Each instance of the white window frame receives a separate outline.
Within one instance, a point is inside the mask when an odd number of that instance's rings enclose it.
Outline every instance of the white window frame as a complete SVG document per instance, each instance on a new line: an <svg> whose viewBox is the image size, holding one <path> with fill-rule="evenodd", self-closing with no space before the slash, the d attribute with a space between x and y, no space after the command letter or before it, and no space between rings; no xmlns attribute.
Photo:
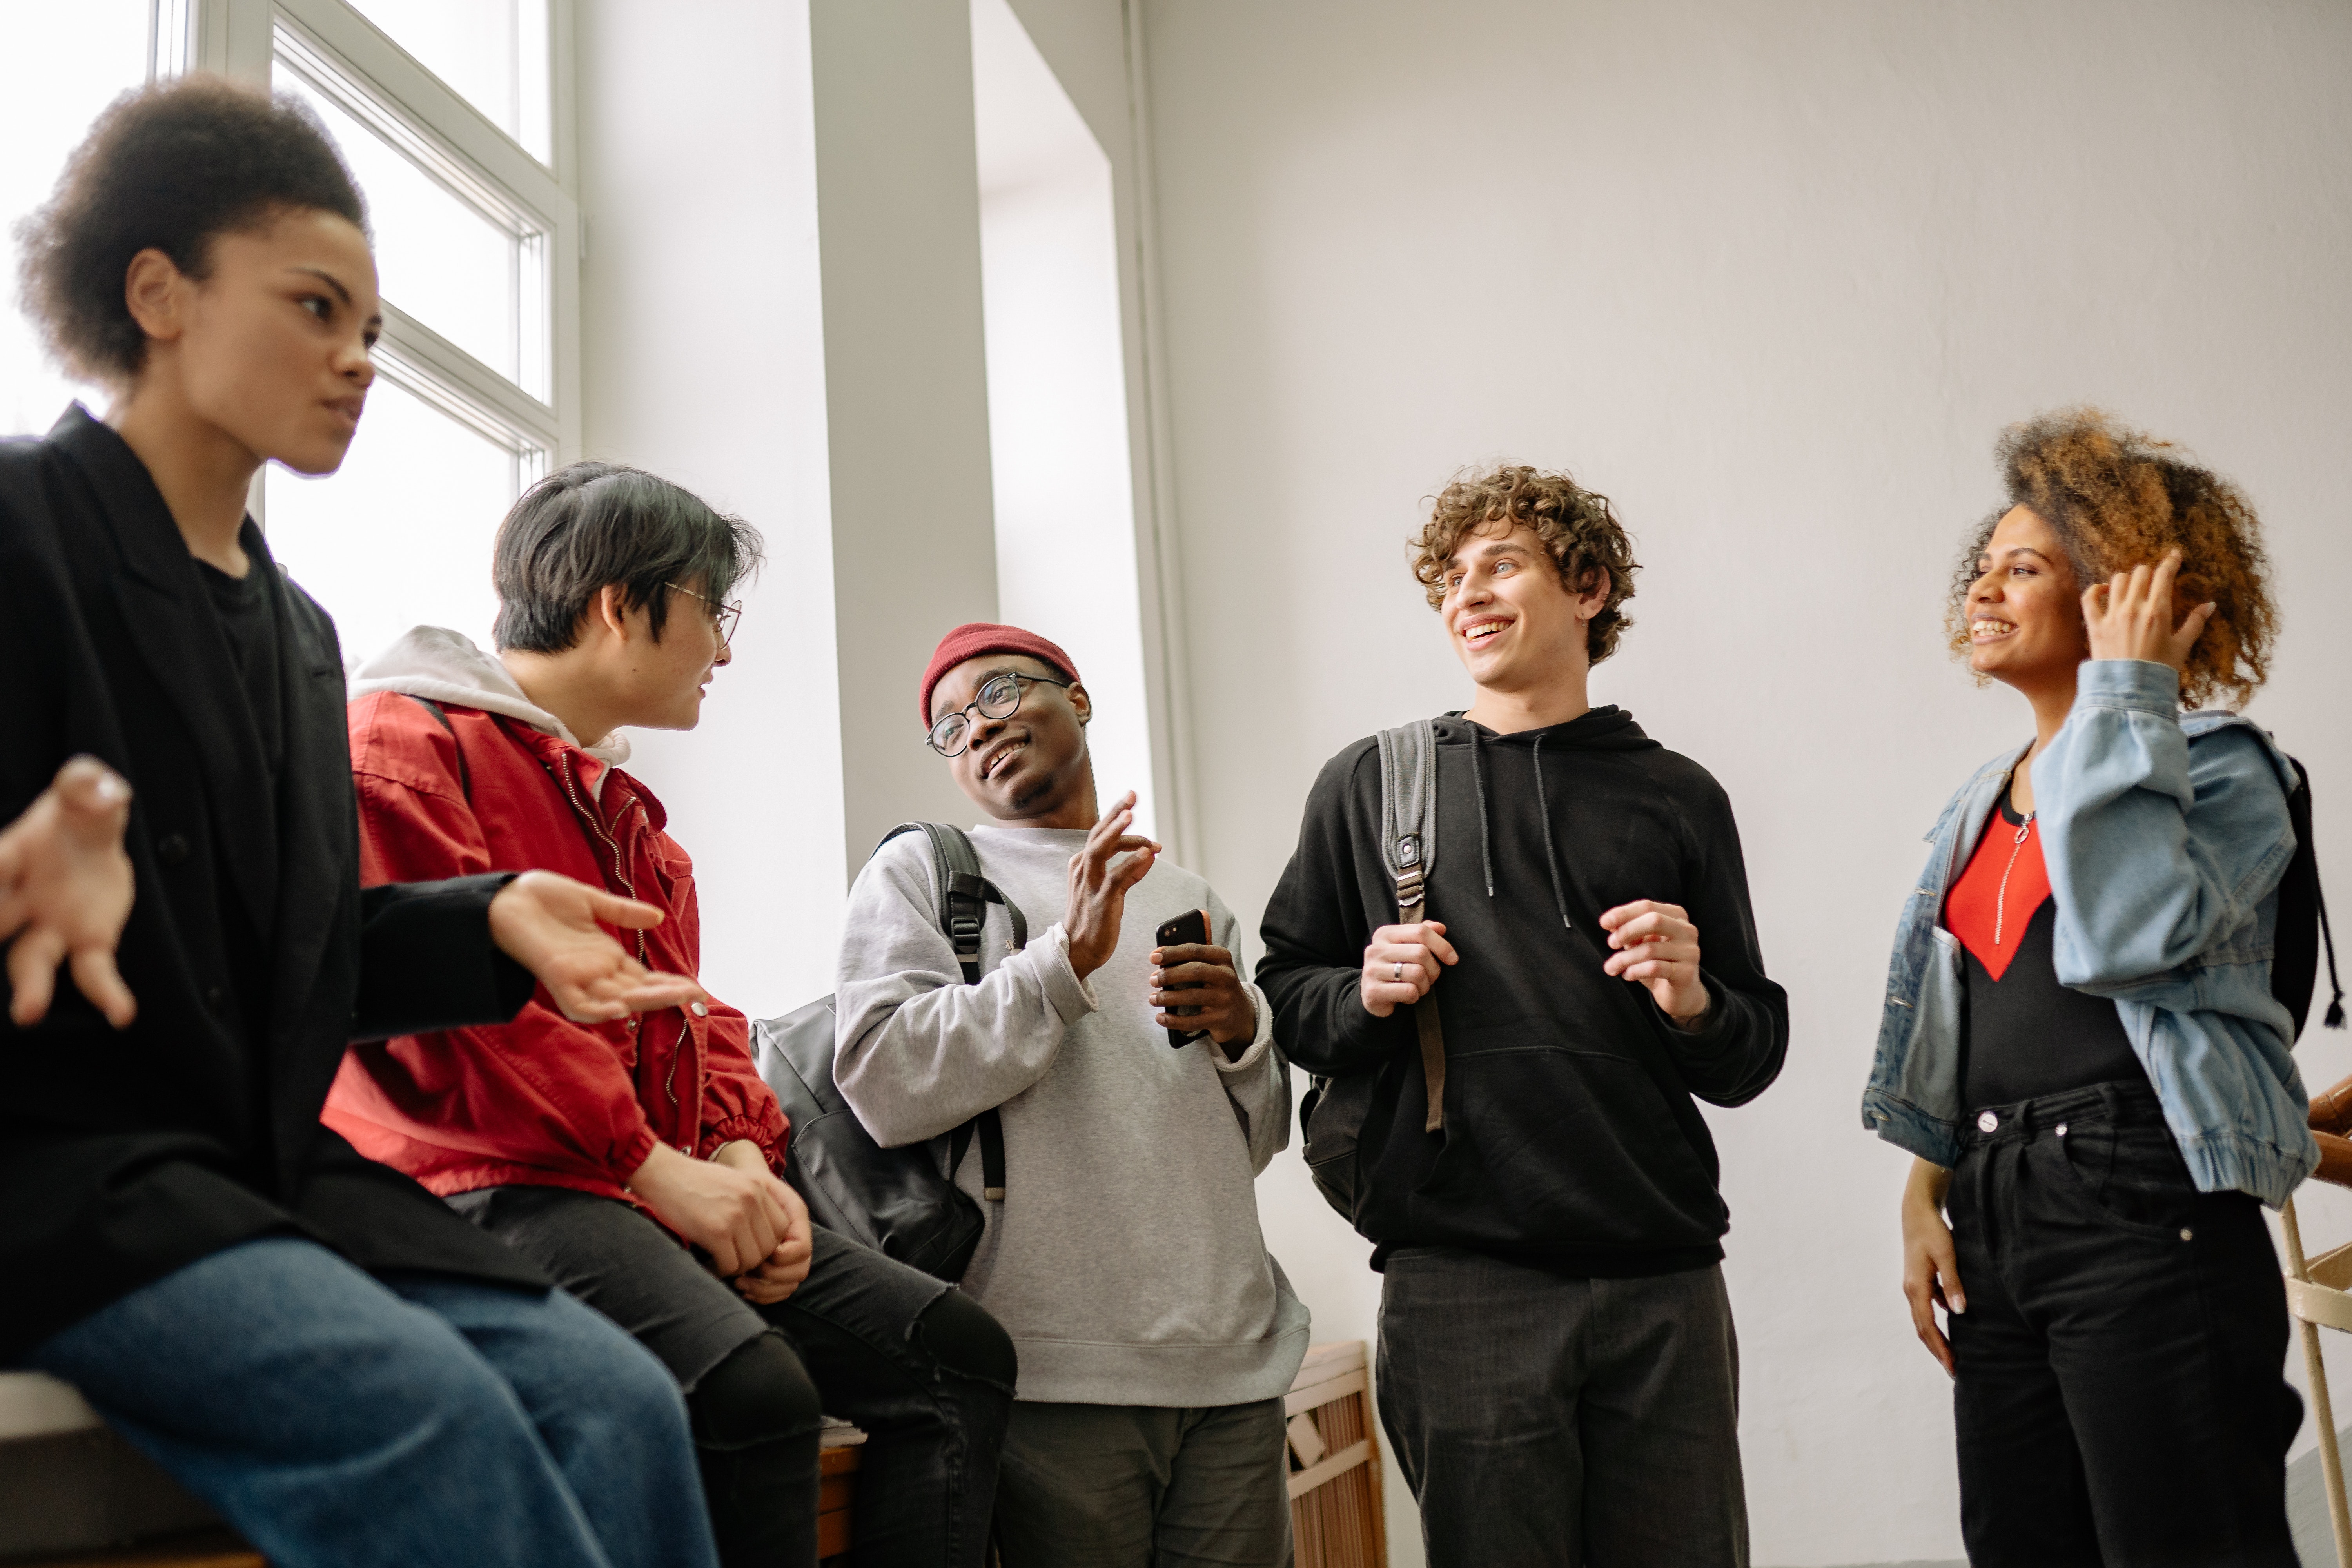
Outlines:
<svg viewBox="0 0 2352 1568"><path fill-rule="evenodd" d="M544 235L547 284L546 398L541 400L388 301L374 359L380 374L519 457L518 489L547 468L574 461L581 455L580 269L583 228L576 198L571 0L548 0L552 167L540 162L344 0L153 0L154 70L159 76L202 68L266 88L271 85L278 30L283 26L307 53L393 110L402 122L394 140L427 174L474 202L526 216Z"/></svg>

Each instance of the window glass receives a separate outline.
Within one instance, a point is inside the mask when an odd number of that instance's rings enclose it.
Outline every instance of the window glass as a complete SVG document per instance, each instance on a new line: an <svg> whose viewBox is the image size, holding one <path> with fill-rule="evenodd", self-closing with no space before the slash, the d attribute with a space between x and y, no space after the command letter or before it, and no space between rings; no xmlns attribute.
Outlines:
<svg viewBox="0 0 2352 1568"><path fill-rule="evenodd" d="M550 148L548 0L350 0L352 6L543 163L551 162Z"/></svg>
<svg viewBox="0 0 2352 1568"><path fill-rule="evenodd" d="M82 141L98 113L118 95L147 79L151 0L76 0L71 5L47 4L8 7L5 46L0 47L0 436L45 433L73 397L88 391L70 383L46 357L38 331L13 304L22 252L13 232L18 221L49 198L69 152Z"/></svg>
<svg viewBox="0 0 2352 1568"><path fill-rule="evenodd" d="M457 195L304 78L280 64L275 84L313 107L347 160L367 200L383 297L536 396L544 394L543 356L524 352L538 335L524 332L523 307L543 298L539 288L525 288L524 268L543 268L542 247L528 243Z"/></svg>
<svg viewBox="0 0 2352 1568"><path fill-rule="evenodd" d="M496 603L490 586L490 550L498 524L519 492L522 461L512 450L487 439L380 375L370 393L362 424L342 468L334 475L311 479L273 466L267 471L266 527L270 548L288 571L336 619L346 668L356 668L415 624L453 627L487 647Z"/></svg>

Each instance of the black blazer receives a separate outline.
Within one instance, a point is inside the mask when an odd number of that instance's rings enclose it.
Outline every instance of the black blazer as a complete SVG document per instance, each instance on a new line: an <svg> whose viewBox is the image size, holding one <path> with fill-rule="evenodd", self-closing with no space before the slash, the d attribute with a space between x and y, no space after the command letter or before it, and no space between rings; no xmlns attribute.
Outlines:
<svg viewBox="0 0 2352 1568"><path fill-rule="evenodd" d="M62 977L49 1018L25 1031L0 1016L0 1364L120 1296L223 1247L271 1232L313 1237L371 1270L421 1269L541 1290L544 1276L405 1176L363 1158L318 1120L347 1042L510 1018L530 994L531 978L491 944L486 910L505 876L361 889L340 647L329 616L278 570L249 521L244 542L271 587L281 632L284 759L275 799L232 654L182 536L143 465L119 436L76 405L42 442L0 442L0 687L9 709L0 737L0 824L15 820L72 753L91 752L124 774L135 790L127 838L137 897L117 961L140 1005L135 1024L118 1033ZM231 921L260 935L268 975L251 1018L232 982Z"/></svg>

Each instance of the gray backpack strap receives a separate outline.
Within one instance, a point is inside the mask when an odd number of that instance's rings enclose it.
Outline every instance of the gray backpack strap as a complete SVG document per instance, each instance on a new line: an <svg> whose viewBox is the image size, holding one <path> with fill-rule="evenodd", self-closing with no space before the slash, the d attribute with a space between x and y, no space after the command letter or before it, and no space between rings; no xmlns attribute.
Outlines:
<svg viewBox="0 0 2352 1568"><path fill-rule="evenodd" d="M1381 848L1384 863L1395 885L1399 924L1411 924L1426 919L1427 879L1436 860L1436 749L1433 721L1426 720L1378 733L1381 767ZM1413 1008L1426 1088L1425 1131L1442 1131L1445 1060L1441 1022L1434 994L1425 993Z"/></svg>

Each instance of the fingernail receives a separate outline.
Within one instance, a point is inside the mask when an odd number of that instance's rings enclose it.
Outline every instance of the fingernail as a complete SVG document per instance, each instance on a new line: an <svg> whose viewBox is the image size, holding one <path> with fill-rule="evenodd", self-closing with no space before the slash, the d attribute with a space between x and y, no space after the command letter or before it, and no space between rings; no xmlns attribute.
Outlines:
<svg viewBox="0 0 2352 1568"><path fill-rule="evenodd" d="M1964 1295L1955 1294L1950 1299L1951 1310L1956 1313L1964 1314L1968 1309Z"/></svg>

